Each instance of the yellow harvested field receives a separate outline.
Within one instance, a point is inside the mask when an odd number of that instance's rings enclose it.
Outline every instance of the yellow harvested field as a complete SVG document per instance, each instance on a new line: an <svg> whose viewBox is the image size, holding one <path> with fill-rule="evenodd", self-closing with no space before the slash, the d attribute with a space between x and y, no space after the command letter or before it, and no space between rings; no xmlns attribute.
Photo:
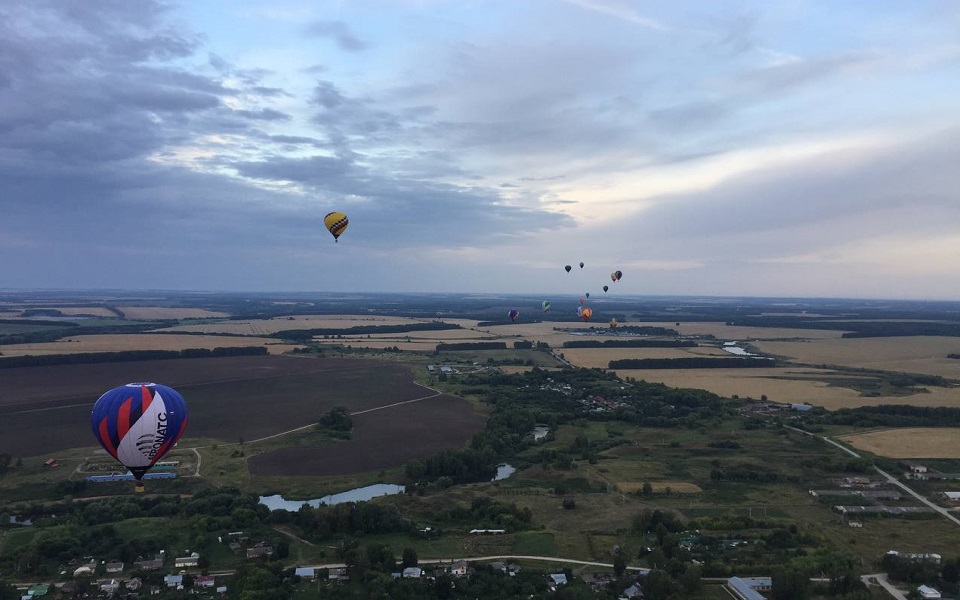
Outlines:
<svg viewBox="0 0 960 600"><path fill-rule="evenodd" d="M107 334L74 336L54 342L6 345L1 348L4 356L67 354L95 352L114 352L136 350L180 350L197 348L238 347L265 345L271 354L281 354L298 346L287 344L278 344L276 339L269 338L160 334Z"/></svg>
<svg viewBox="0 0 960 600"><path fill-rule="evenodd" d="M677 331L683 336L700 335L713 335L720 340L735 340L739 341L748 340L766 340L790 338L809 339L829 339L840 338L844 332L831 330L801 329L777 328L738 326L729 326L722 322L693 322L687 323L680 321L679 327L673 322L626 322L625 325L634 325L668 327Z"/></svg>
<svg viewBox="0 0 960 600"><path fill-rule="evenodd" d="M840 437L836 438L847 443L858 449L870 452L880 456L892 458L960 458L960 428L898 428Z"/></svg>
<svg viewBox="0 0 960 600"><path fill-rule="evenodd" d="M960 379L960 360L946 358L949 353L960 353L960 339L943 336L910 336L906 337L827 339L804 342L777 342L773 341L755 342L755 346L763 352L788 357L793 361L811 364L822 364L926 374Z"/></svg>
<svg viewBox="0 0 960 600"><path fill-rule="evenodd" d="M649 382L658 382L673 387L703 389L711 391L721 396L759 399L764 394L772 401L784 403L807 403L830 410L889 404L899 404L929 407L941 406L960 407L960 388L929 387L929 393L920 393L907 396L885 396L871 397L861 396L857 390L836 386L829 386L827 382L836 372L832 370L800 367L776 367L778 368L659 370L615 370L616 374L622 378L631 377ZM778 379L778 377L798 377L804 379Z"/></svg>
<svg viewBox="0 0 960 600"><path fill-rule="evenodd" d="M122 306L117 308L122 311L127 319L138 320L167 319L215 318L229 317L229 313L192 308L152 307L140 306Z"/></svg>
<svg viewBox="0 0 960 600"><path fill-rule="evenodd" d="M666 358L685 358L705 356L732 356L719 348L704 346L705 347L681 348L565 348L557 349L557 353L563 353L565 359L578 366L590 368L607 368L610 361L622 359Z"/></svg>
<svg viewBox="0 0 960 600"><path fill-rule="evenodd" d="M671 481L651 481L650 484L654 493L662 493L669 487L672 493L676 493L689 494L702 492L702 489L697 485L691 482ZM616 482L616 486L617 490L623 493L634 493L642 490L644 482Z"/></svg>
<svg viewBox="0 0 960 600"><path fill-rule="evenodd" d="M267 335L286 330L328 328L345 329L356 326L375 326L398 325L429 322L429 320L398 317L366 316L359 315L296 315L294 316L265 319L242 320L177 326L157 331L180 331L206 333L223 333L249 335Z"/></svg>

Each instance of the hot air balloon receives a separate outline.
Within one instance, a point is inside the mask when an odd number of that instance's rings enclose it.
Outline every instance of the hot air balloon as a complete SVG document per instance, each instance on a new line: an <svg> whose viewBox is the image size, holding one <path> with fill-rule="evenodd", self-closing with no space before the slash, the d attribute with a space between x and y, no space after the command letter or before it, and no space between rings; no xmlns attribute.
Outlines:
<svg viewBox="0 0 960 600"><path fill-rule="evenodd" d="M580 262L579 265L579 266L582 270L584 267L584 262Z"/></svg>
<svg viewBox="0 0 960 600"><path fill-rule="evenodd" d="M593 312L591 308L587 307L582 307L578 312L578 317L585 322L589 321L592 316Z"/></svg>
<svg viewBox="0 0 960 600"><path fill-rule="evenodd" d="M587 300L583 297L580 297L579 300L580 304L584 304L586 301Z"/></svg>
<svg viewBox="0 0 960 600"><path fill-rule="evenodd" d="M590 293L588 291L586 294L585 292L585 297L588 298L590 297Z"/></svg>
<svg viewBox="0 0 960 600"><path fill-rule="evenodd" d="M610 328L615 330L617 328L618 324L617 320L614 318L612 318L609 324Z"/></svg>
<svg viewBox="0 0 960 600"><path fill-rule="evenodd" d="M551 305L549 301L543 301L542 304L542 309L545 313L546 312L549 310L550 306Z"/></svg>
<svg viewBox="0 0 960 600"><path fill-rule="evenodd" d="M622 276L622 272L618 270L611 274L611 276L614 282L619 282Z"/></svg>
<svg viewBox="0 0 960 600"><path fill-rule="evenodd" d="M603 289L604 292L607 292L609 288L607 285L604 285L602 289Z"/></svg>
<svg viewBox="0 0 960 600"><path fill-rule="evenodd" d="M520 313L517 309L510 309L507 314L511 321L514 322L516 321Z"/></svg>
<svg viewBox="0 0 960 600"><path fill-rule="evenodd" d="M130 470L136 480L136 490L141 493L144 488L141 480L144 475L181 437L186 427L188 413L187 406L182 396L171 388L153 383L132 383L107 391L96 401L91 413L91 424L95 437L107 452Z"/></svg>
<svg viewBox="0 0 960 600"><path fill-rule="evenodd" d="M567 273L568 271L568 273L572 270L572 266L570 265L566 265L564 268Z"/></svg>
<svg viewBox="0 0 960 600"><path fill-rule="evenodd" d="M341 212L329 212L324 219L324 223L326 227L334 237L336 242L341 234L344 232L347 227L349 222L347 216Z"/></svg>

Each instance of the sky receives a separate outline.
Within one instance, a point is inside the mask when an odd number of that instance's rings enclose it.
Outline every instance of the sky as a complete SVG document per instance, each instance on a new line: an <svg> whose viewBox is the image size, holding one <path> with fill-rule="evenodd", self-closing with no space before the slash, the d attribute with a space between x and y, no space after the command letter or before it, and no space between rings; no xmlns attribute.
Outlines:
<svg viewBox="0 0 960 600"><path fill-rule="evenodd" d="M604 293L688 295L960 299L960 3L952 1L694 0L207 0L201 2L8 0L0 4L0 288L357 292ZM350 225L336 244L322 222L331 210L347 213ZM624 272L616 286L608 278L614 269Z"/></svg>

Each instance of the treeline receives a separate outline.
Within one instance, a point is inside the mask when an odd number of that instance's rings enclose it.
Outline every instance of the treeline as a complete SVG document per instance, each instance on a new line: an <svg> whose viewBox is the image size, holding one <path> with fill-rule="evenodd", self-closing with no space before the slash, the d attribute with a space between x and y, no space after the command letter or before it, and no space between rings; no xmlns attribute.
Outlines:
<svg viewBox="0 0 960 600"><path fill-rule="evenodd" d="M761 368L777 366L773 359L741 357L727 358L690 357L688 358L660 358L638 359L624 359L609 361L609 369L692 369L715 368Z"/></svg>
<svg viewBox="0 0 960 600"><path fill-rule="evenodd" d="M475 448L444 450L437 454L425 459L415 460L407 463L405 471L408 478L416 483L424 480L433 481L442 478L449 478L452 483L464 483L482 481L488 481L495 475L498 458L497 453L491 448L482 448Z"/></svg>
<svg viewBox="0 0 960 600"><path fill-rule="evenodd" d="M947 355L947 358L952 359L960 359L960 354L955 353L951 353Z"/></svg>
<svg viewBox="0 0 960 600"><path fill-rule="evenodd" d="M657 336L669 336L674 337L679 336L679 332L670 328L651 326L620 325L617 329L619 331L633 334Z"/></svg>
<svg viewBox="0 0 960 600"><path fill-rule="evenodd" d="M849 320L849 318L828 319L799 317L755 317L742 317L728 321L726 325L781 328L839 330L845 331L842 338L915 336L960 336L960 322L889 321Z"/></svg>
<svg viewBox="0 0 960 600"><path fill-rule="evenodd" d="M838 425L853 425L861 427L913 427L917 426L938 427L951 427L960 426L960 408L952 407L927 407L904 405L880 405L841 409L823 414L817 418L817 422L825 424Z"/></svg>
<svg viewBox="0 0 960 600"><path fill-rule="evenodd" d="M414 523L408 519L403 518L395 505L366 502L347 502L331 506L321 505L315 508L306 506L295 512L276 510L270 513L269 522L274 523L291 523L301 530L301 537L311 541L320 541L334 536L394 533L414 530Z"/></svg>
<svg viewBox="0 0 960 600"><path fill-rule="evenodd" d="M268 349L263 346L247 346L245 347L219 347L212 349L199 348L176 351L160 350L142 350L115 352L101 352L55 355L40 355L5 357L0 357L0 369L7 368L100 363L142 361L187 358L206 358L235 356L268 355Z"/></svg>
<svg viewBox="0 0 960 600"><path fill-rule="evenodd" d="M436 352L451 351L476 350L502 350L507 348L506 342L464 342L462 343L441 343L436 346Z"/></svg>
<svg viewBox="0 0 960 600"><path fill-rule="evenodd" d="M293 329L270 334L270 337L288 340L309 340L316 336L331 335L352 335L375 334L403 333L417 331L433 331L440 330L461 329L461 325L441 322L432 322L428 323L415 323L396 325L366 325L343 328L327 328Z"/></svg>
<svg viewBox="0 0 960 600"><path fill-rule="evenodd" d="M0 319L0 324L7 325L21 325L41 327L51 327L60 328L79 327L78 323L23 318L25 319Z"/></svg>
<svg viewBox="0 0 960 600"><path fill-rule="evenodd" d="M116 334L144 333L154 329L173 326L179 323L175 320L157 320L158 321L132 323L128 322L118 322L113 324L96 326L82 326L72 322L33 321L33 325L42 324L47 328L40 330L0 335L0 345L31 343L40 343L56 341L65 336L74 336L100 334Z"/></svg>
<svg viewBox="0 0 960 600"><path fill-rule="evenodd" d="M665 348L688 347L696 347L697 343L691 340L659 340L637 339L619 339L617 340L575 340L563 342L563 348Z"/></svg>

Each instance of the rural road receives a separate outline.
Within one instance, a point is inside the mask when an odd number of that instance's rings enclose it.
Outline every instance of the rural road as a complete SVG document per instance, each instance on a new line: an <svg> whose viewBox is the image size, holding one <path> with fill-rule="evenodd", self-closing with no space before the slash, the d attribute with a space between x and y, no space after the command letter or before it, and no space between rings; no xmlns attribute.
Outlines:
<svg viewBox="0 0 960 600"><path fill-rule="evenodd" d="M878 573L876 574L869 574L861 576L861 580L865 585L870 586L870 580L873 579L886 590L889 595L898 600L907 600L907 596L905 595L891 584L888 582L886 573Z"/></svg>
<svg viewBox="0 0 960 600"><path fill-rule="evenodd" d="M551 557L520 555L495 555L493 556L469 557L434 559L422 559L417 562L421 565L449 564L461 560L469 562L473 562L507 560L524 560L563 563L590 566L595 566L609 568L613 568L613 564L570 559L566 559L558 557ZM331 563L333 564L313 565L309 565L306 567L319 568L341 568L347 565L344 563ZM650 569L628 566L626 570L644 573L649 572Z"/></svg>
<svg viewBox="0 0 960 600"><path fill-rule="evenodd" d="M960 519L951 514L948 510L934 503L922 495L912 489L900 481L894 476L884 471L878 467L874 466L874 469L891 483L899 487L914 497L921 502L957 525L960 525ZM862 458L859 454L835 441L825 436L819 436L823 440L832 445L857 458ZM815 434L793 427L784 425L785 428L811 436L815 436Z"/></svg>

